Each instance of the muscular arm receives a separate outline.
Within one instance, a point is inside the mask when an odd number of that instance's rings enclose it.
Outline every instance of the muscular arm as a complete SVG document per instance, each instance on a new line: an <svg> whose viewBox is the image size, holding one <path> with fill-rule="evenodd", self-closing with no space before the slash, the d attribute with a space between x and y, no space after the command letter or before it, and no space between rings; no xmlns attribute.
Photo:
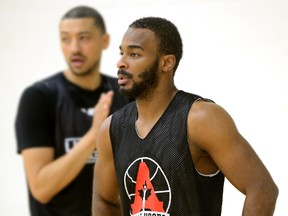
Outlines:
<svg viewBox="0 0 288 216"><path fill-rule="evenodd" d="M195 103L190 110L188 124L188 130L191 149L197 150L193 154L193 160L197 169L206 170L215 170L215 166L219 168L230 182L240 191L246 195L242 215L265 216L269 216L273 215L278 194L278 189L271 176L266 168L258 156L250 145L239 133L232 119L226 111L216 104L201 101Z"/></svg>
<svg viewBox="0 0 288 216"><path fill-rule="evenodd" d="M79 142L70 152L55 160L54 157L54 149L50 147L38 147L28 148L22 151L22 155L23 157L25 170L27 177L29 186L33 195L39 202L46 203L48 202L77 176L84 166L88 158L94 150L96 146L96 138L100 126L104 119L108 116L113 94L111 91L110 93L102 95L101 98L95 108L95 113L92 126L89 131L85 134Z"/></svg>
<svg viewBox="0 0 288 216"><path fill-rule="evenodd" d="M107 118L100 129L98 138L97 143L98 157L97 161L95 165L94 173L93 188L92 213L93 216L121 216L120 206L120 202L118 186L114 164L113 156L109 132L109 128L111 119L111 117Z"/></svg>

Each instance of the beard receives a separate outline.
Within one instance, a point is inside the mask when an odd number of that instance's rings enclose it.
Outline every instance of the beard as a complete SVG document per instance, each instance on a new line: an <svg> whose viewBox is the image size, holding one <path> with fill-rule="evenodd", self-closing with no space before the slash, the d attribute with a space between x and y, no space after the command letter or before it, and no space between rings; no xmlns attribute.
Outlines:
<svg viewBox="0 0 288 216"><path fill-rule="evenodd" d="M141 81L137 83L134 80L132 87L129 89L125 89L120 87L120 90L119 90L121 94L130 98L144 99L149 97L149 95L153 93L153 90L157 87L159 82L159 78L157 74L159 63L159 59L157 58L149 69L147 69L140 73L138 76L141 80ZM124 70L119 70L118 73L123 75L132 80L133 80L133 74L130 73Z"/></svg>

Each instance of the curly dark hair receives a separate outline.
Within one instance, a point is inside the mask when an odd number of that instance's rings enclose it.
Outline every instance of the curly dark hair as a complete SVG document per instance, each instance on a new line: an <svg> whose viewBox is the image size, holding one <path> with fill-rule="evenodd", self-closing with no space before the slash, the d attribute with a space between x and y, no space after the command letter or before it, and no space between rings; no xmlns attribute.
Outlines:
<svg viewBox="0 0 288 216"><path fill-rule="evenodd" d="M130 23L129 28L139 28L148 29L154 32L156 36L159 40L159 52L162 54L166 55L171 54L175 55L176 59L176 63L174 69L174 75L178 66L183 54L183 46L181 37L179 32L176 26L171 22L166 19L158 17L145 17L139 19L135 21L131 24Z"/></svg>
<svg viewBox="0 0 288 216"><path fill-rule="evenodd" d="M102 32L102 33L106 33L106 28L104 20L101 14L95 9L91 7L85 6L76 6L68 11L64 14L61 20L72 18L93 18L96 27L99 27Z"/></svg>

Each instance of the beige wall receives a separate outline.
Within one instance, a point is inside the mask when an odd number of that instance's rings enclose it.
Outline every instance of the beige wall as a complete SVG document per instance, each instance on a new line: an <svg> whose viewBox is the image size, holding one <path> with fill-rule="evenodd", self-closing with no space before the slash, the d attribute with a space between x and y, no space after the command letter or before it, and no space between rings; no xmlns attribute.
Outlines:
<svg viewBox="0 0 288 216"><path fill-rule="evenodd" d="M0 132L1 136L0 153L0 215L19 216L28 216L27 197L24 174L21 157L16 154L16 148L14 132L14 122L16 110L21 92L29 84L66 67L58 43L58 22L63 13L71 7L80 4L85 4L94 6L100 10L104 16L112 39L110 48L103 55L102 71L112 75L116 75L116 63L119 56L118 48L122 35L130 23L135 19L144 16L161 16L169 19L177 25L183 37L184 49L184 56L176 75L176 85L180 88L212 99L225 108L233 117L240 131L248 140L257 152L270 171L280 189L280 195L275 215L287 214L288 186L288 178L285 174L287 169L287 156L283 148L287 148L288 96L288 0L155 0L143 0L139 1L125 0L99 0L95 1L81 0L51 0L47 1L29 0L24 1L16 0L0 0L0 96L1 100L0 111ZM244 197L226 181L222 216L240 215Z"/></svg>

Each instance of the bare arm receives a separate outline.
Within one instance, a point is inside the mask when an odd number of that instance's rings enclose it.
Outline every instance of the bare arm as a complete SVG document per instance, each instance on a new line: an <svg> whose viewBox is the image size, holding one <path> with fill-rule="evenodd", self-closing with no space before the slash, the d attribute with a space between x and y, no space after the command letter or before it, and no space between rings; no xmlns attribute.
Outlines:
<svg viewBox="0 0 288 216"><path fill-rule="evenodd" d="M94 216L121 216L120 206L120 202L118 186L115 169L113 156L110 138L109 131L111 116L106 119L100 129L99 134L97 141L98 158L96 164L95 163L93 186L92 214Z"/></svg>
<svg viewBox="0 0 288 216"><path fill-rule="evenodd" d="M250 145L239 133L234 122L228 113L218 105L201 101L194 104L190 112L188 121L189 129L189 139L198 153L193 155L193 159L196 166L204 170L215 166L219 167L227 179L240 191L246 195L242 215L245 216L269 216L273 215L278 194L278 189L271 176L266 168L258 156ZM207 157L206 152L214 163L207 163Z"/></svg>
<svg viewBox="0 0 288 216"><path fill-rule="evenodd" d="M22 151L22 153L26 175L28 179L29 186L33 195L39 202L46 203L48 202L77 176L84 166L88 158L92 153L96 147L96 138L100 126L106 117L107 118L112 100L113 93L111 92L102 96L95 108L95 112L91 129L85 134L79 142L70 152L55 160L54 157L54 149L50 147L45 147L29 148Z"/></svg>

